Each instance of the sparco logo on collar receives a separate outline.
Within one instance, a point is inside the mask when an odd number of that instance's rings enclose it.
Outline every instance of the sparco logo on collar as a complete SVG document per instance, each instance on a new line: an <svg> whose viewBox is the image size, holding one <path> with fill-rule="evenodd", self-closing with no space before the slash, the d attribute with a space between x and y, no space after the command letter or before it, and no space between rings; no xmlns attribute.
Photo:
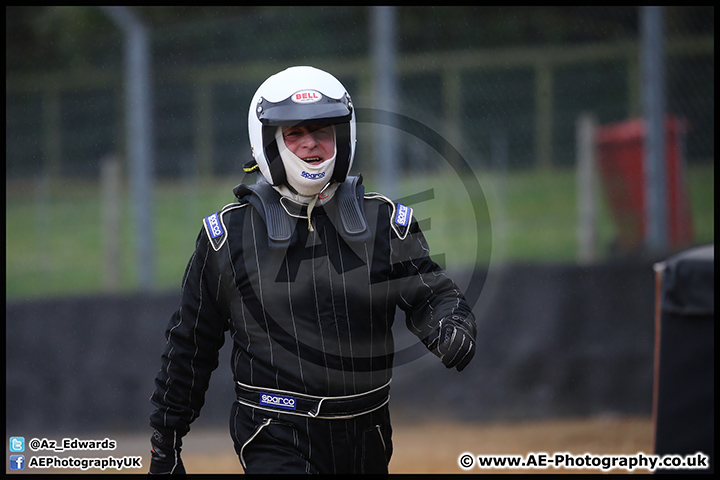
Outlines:
<svg viewBox="0 0 720 480"><path fill-rule="evenodd" d="M224 233L219 221L218 215L219 214L215 213L205 218L205 220L211 236L214 239L220 236Z"/></svg>
<svg viewBox="0 0 720 480"><path fill-rule="evenodd" d="M302 171L301 176L308 179L313 180L319 179L324 177L325 176L325 172L321 172L316 174L309 173L305 171Z"/></svg>
<svg viewBox="0 0 720 480"><path fill-rule="evenodd" d="M296 399L293 397L267 393L261 393L260 398L260 404L263 405L277 407L292 410L296 410Z"/></svg>
<svg viewBox="0 0 720 480"><path fill-rule="evenodd" d="M296 103L300 103L304 104L317 102L323 98L321 93L314 90L304 90L294 93L291 97L292 101Z"/></svg>

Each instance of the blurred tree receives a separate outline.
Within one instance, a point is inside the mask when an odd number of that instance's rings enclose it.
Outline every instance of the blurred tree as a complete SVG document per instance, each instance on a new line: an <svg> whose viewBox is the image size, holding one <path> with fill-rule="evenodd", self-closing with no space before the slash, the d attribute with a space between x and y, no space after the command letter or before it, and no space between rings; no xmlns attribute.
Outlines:
<svg viewBox="0 0 720 480"><path fill-rule="evenodd" d="M19 73L25 71L37 71L82 66L95 57L88 53L94 51L98 43L106 40L108 33L120 35L115 25L103 11L95 6L7 6L6 11L6 73ZM255 7L225 6L218 7L154 6L132 7L151 26L162 26L213 18L242 15L259 9Z"/></svg>
<svg viewBox="0 0 720 480"><path fill-rule="evenodd" d="M638 38L638 6L599 7L595 6L557 6L425 7L407 6L399 8L398 16L399 48L401 52L412 53L420 51L530 45L537 46L567 43L604 42ZM11 6L6 8L6 73L15 73L81 66L97 58L98 43L107 42L108 32L119 35L112 22L97 6ZM293 42L328 44L324 33L331 37L336 31L330 31L321 20L325 15L315 15L333 9L341 8L358 21L347 20L343 34L365 35L367 14L365 8L338 7L236 6L137 6L132 8L153 27L162 27L216 19L229 19L269 13L284 27L283 34ZM666 8L667 35L714 34L714 6L670 6ZM309 15L297 15L296 7L311 11Z"/></svg>
<svg viewBox="0 0 720 480"><path fill-rule="evenodd" d="M112 24L102 11L95 7L21 6L6 7L6 72L48 70L64 66L80 64L88 59L85 52L97 38L99 34L105 35Z"/></svg>

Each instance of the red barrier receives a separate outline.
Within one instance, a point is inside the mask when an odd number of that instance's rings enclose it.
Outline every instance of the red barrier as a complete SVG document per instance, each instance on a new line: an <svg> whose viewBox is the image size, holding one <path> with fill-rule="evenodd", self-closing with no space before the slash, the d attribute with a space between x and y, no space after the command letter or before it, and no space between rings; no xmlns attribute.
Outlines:
<svg viewBox="0 0 720 480"><path fill-rule="evenodd" d="M646 231L645 202L644 153L644 122L640 119L634 119L597 128L595 139L600 176L610 208L618 229L617 246L622 252L633 252L642 248ZM693 239L691 212L686 189L684 147L684 140L687 129L687 121L669 116L666 121L666 147L668 230L668 246L674 250L690 245Z"/></svg>

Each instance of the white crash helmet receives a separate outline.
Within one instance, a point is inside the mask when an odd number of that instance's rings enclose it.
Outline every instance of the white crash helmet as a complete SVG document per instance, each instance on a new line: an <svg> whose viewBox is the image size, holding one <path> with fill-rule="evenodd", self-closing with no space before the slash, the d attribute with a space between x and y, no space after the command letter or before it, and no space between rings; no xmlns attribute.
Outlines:
<svg viewBox="0 0 720 480"><path fill-rule="evenodd" d="M354 159L356 139L356 124L354 110L350 96L343 85L331 74L310 66L294 66L273 75L263 82L256 92L249 107L248 120L249 138L253 156L262 174L271 185L277 186L286 184L286 172L276 143L275 134L278 126L286 126L324 124L334 124L336 139L336 159L331 179L340 182L344 181L350 170Z"/></svg>

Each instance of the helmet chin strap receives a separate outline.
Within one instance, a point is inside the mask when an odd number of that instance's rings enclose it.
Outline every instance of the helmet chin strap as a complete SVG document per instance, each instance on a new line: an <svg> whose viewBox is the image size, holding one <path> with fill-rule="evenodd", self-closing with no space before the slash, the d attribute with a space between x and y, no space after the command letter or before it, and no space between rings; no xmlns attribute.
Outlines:
<svg viewBox="0 0 720 480"><path fill-rule="evenodd" d="M333 156L319 165L309 165L287 148L282 135L282 129L280 125L275 132L275 137L286 174L286 184L274 187L282 196L287 197L296 203L307 204L308 231L314 231L311 221L311 213L316 204L321 205L330 199L340 184L332 181L337 151L336 146ZM335 135L335 130L333 126L333 135Z"/></svg>

